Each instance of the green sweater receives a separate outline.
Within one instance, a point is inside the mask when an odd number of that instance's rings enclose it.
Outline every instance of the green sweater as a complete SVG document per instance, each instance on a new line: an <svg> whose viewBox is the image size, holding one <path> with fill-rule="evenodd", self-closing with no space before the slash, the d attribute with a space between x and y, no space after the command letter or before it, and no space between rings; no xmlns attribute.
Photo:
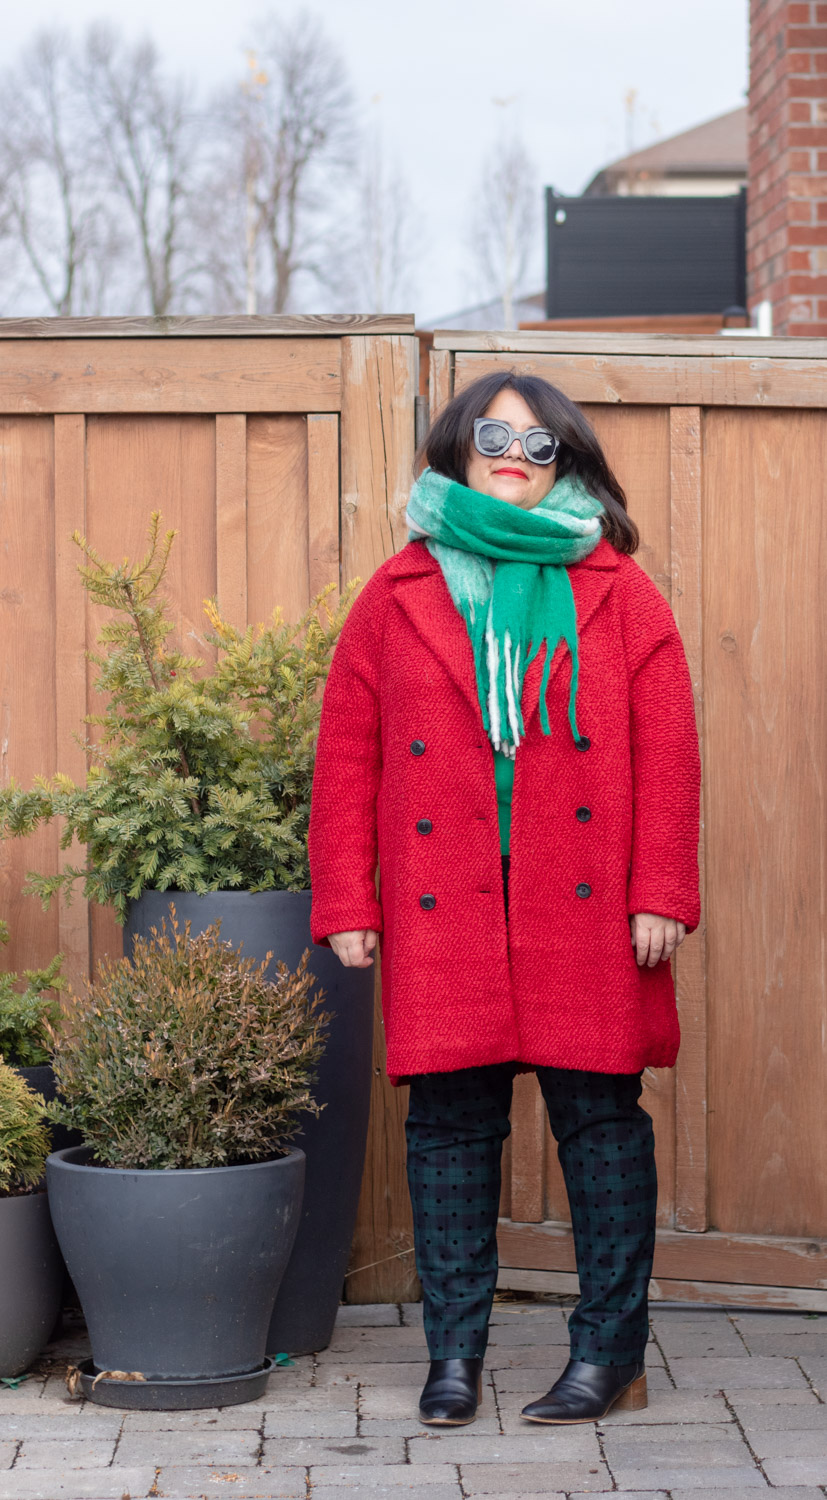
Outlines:
<svg viewBox="0 0 827 1500"><path fill-rule="evenodd" d="M510 842L511 808L515 761L495 749L494 756L498 818L501 854L508 854Z"/></svg>

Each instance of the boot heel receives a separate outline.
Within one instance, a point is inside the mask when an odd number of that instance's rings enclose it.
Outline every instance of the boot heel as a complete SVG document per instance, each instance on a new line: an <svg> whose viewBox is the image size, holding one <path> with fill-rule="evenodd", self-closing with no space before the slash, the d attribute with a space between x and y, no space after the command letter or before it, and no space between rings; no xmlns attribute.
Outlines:
<svg viewBox="0 0 827 1500"><path fill-rule="evenodd" d="M613 1409L618 1411L625 1410L636 1411L646 1408L648 1404L647 1383L646 1372L635 1379L629 1387L624 1391L613 1405Z"/></svg>

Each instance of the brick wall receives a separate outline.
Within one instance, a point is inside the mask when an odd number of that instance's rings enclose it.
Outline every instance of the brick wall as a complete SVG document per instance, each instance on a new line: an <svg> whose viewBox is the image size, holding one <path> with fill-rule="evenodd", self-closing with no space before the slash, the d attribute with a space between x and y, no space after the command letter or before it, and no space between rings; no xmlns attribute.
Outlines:
<svg viewBox="0 0 827 1500"><path fill-rule="evenodd" d="M782 335L827 336L827 2L790 3L786 0L750 0L749 168L747 261L750 308L767 299L773 307L773 333Z"/></svg>

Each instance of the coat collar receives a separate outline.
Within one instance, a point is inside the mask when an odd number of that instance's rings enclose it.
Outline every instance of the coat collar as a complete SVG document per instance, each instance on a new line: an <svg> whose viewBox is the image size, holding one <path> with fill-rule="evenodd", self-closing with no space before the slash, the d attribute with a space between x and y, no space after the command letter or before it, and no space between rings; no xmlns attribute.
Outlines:
<svg viewBox="0 0 827 1500"><path fill-rule="evenodd" d="M444 664L458 687L470 701L482 727L482 718L478 699L472 648L463 619L454 606L439 564L422 541L412 541L392 557L386 565L386 576L394 581L394 596L421 636ZM619 555L604 538L589 556L568 569L574 597L579 636L586 629L612 585ZM539 689L545 652L545 646L530 663L525 675L522 700L523 718L526 731L539 703ZM551 682L568 652L562 641L555 652L550 673Z"/></svg>

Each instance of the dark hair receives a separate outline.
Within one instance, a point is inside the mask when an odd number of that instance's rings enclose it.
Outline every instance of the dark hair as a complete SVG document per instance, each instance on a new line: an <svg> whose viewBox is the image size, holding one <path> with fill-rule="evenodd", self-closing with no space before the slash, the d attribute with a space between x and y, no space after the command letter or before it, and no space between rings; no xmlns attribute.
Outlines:
<svg viewBox="0 0 827 1500"><path fill-rule="evenodd" d="M495 398L503 389L512 389L526 402L541 425L548 428L560 441L557 468L557 476L574 475L603 506L605 513L601 520L604 536L620 553L635 553L639 544L638 528L628 515L625 494L607 462L596 434L578 407L560 390L539 376L521 374L511 370L484 375L469 384L443 408L418 451L417 463L423 460L435 471L459 483L465 483L467 462L473 439L474 420L485 413Z"/></svg>

